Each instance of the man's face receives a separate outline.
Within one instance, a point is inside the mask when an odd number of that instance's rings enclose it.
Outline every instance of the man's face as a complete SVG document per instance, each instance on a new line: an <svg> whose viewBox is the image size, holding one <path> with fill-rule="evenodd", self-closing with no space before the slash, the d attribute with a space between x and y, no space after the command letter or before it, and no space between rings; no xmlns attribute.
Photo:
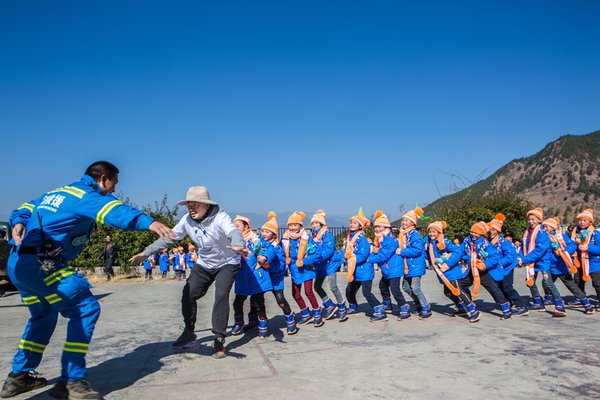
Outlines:
<svg viewBox="0 0 600 400"><path fill-rule="evenodd" d="M108 244L111 240L111 236L108 235L105 237L105 240Z"/></svg>
<svg viewBox="0 0 600 400"><path fill-rule="evenodd" d="M118 182L118 174L113 178L109 178L107 175L103 174L97 183L102 192L103 195L106 195L110 193L114 193L116 186Z"/></svg>
<svg viewBox="0 0 600 400"><path fill-rule="evenodd" d="M591 224L591 223L588 219L584 218L580 218L579 220L578 218L578 226L582 229L587 229Z"/></svg>
<svg viewBox="0 0 600 400"><path fill-rule="evenodd" d="M191 218L196 220L201 218L204 217L209 207L209 205L204 203L194 202L187 202L186 205Z"/></svg>

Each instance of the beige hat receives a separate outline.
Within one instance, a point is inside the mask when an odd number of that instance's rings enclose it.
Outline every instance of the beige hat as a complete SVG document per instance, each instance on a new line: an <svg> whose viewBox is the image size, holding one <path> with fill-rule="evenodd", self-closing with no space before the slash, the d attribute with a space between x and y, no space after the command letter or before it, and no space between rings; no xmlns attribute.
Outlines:
<svg viewBox="0 0 600 400"><path fill-rule="evenodd" d="M193 186L188 189L185 200L179 201L176 205L186 205L187 202L195 202L213 205L219 204L211 199L208 190L205 186Z"/></svg>

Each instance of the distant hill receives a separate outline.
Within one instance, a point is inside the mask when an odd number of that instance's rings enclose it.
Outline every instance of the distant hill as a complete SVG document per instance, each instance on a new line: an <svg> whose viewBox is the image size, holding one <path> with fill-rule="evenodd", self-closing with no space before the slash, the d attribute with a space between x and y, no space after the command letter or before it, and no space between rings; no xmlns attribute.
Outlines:
<svg viewBox="0 0 600 400"><path fill-rule="evenodd" d="M535 205L543 208L547 216L558 216L566 223L573 222L578 212L585 208L593 208L600 219L600 130L584 135L566 135L548 144L539 152L531 156L514 160L503 166L486 179L480 181L458 192L442 197L428 205L425 209L426 215L435 215L435 210L462 202L469 198L475 198L496 193L511 192Z"/></svg>

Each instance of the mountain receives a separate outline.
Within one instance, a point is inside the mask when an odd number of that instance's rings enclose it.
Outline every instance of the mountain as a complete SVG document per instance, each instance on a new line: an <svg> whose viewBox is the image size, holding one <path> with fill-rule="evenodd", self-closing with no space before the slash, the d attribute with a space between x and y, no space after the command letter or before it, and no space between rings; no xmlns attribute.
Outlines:
<svg viewBox="0 0 600 400"><path fill-rule="evenodd" d="M487 178L453 194L442 197L428 205L425 209L426 215L435 214L435 210L463 202L469 198L475 198L491 194L511 192L520 197L531 202L534 206L543 208L547 216L558 216L566 223L573 223L577 213L586 208L593 208L600 217L600 130L584 135L566 135L548 144L539 152L531 156L514 160L503 166Z"/></svg>

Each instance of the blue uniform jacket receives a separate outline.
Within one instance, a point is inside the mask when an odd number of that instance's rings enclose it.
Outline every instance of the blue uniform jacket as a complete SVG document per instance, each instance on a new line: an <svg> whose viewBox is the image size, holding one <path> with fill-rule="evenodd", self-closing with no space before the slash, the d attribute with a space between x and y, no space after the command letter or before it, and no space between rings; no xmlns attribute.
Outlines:
<svg viewBox="0 0 600 400"><path fill-rule="evenodd" d="M335 239L332 233L328 231L322 237L320 242L315 242L317 246L317 252L320 253L319 261L315 263L316 272L317 276L321 277L325 277L329 275L329 270L328 266L335 254L336 250L335 243ZM313 232L313 239L318 232Z"/></svg>
<svg viewBox="0 0 600 400"><path fill-rule="evenodd" d="M470 255L473 244L471 237L469 236L460 244L445 263L451 268L443 274L450 280L460 279L465 277L471 272L471 257ZM495 281L501 281L504 277L504 271L498 266L499 256L494 245L481 236L475 243L475 250L478 254L478 259L484 261L487 270ZM462 260L466 268L459 268L460 272L456 270L457 265ZM484 258L482 251L488 254Z"/></svg>
<svg viewBox="0 0 600 400"><path fill-rule="evenodd" d="M310 234L308 238L307 253L303 259L304 266L298 267L296 263L298 256L298 250L300 242L300 239L282 239L285 240L289 240L291 264L289 266L291 277L294 284L301 284L306 281L316 278L316 271L315 264L320 261L320 253Z"/></svg>
<svg viewBox="0 0 600 400"><path fill-rule="evenodd" d="M513 244L505 239L502 235L497 235L497 242L494 244L499 255L499 264L504 272L504 276L508 275L514 268L518 266L518 263L516 250Z"/></svg>
<svg viewBox="0 0 600 400"><path fill-rule="evenodd" d="M169 270L169 257L167 253L161 253L160 257L159 258L159 267L161 272L164 272Z"/></svg>
<svg viewBox="0 0 600 400"><path fill-rule="evenodd" d="M399 278L404 275L404 265L402 257L396 253L399 244L392 234L388 234L381 240L378 252L376 253L371 252L368 258L368 263L379 265L383 277L387 279Z"/></svg>
<svg viewBox="0 0 600 400"><path fill-rule="evenodd" d="M557 275L562 275L570 273L568 265L564 261L561 256L557 254L552 246L553 243L551 241L552 253L553 256L550 260L550 270L552 274ZM565 249L564 249L567 254L573 254L577 250L577 246L576 242L566 235L556 231L548 234L552 236L562 235L566 245Z"/></svg>
<svg viewBox="0 0 600 400"><path fill-rule="evenodd" d="M51 244L62 249L60 256L56 263L57 267L76 257L83 249L85 245L89 240L93 227L97 223L126 230L147 230L154 220L142 212L125 204L110 194L104 196L92 177L84 175L81 180L49 192L30 202L25 203L11 213L9 224L13 227L20 222L26 226L26 232L22 241L21 246L33 247L41 250L44 245Z"/></svg>
<svg viewBox="0 0 600 400"><path fill-rule="evenodd" d="M372 263L367 262L370 251L370 244L364 235L361 235L357 241L354 246L354 254L356 257L356 266L354 274L355 280L359 282L365 281L369 281L374 279L374 267ZM352 239L358 232L351 232L349 238Z"/></svg>
<svg viewBox="0 0 600 400"><path fill-rule="evenodd" d="M274 246L274 256L269 264L268 273L269 273L273 288L273 290L284 290L284 280L286 271L285 258L285 252L280 243L275 241Z"/></svg>
<svg viewBox="0 0 600 400"><path fill-rule="evenodd" d="M244 296L248 296L273 290L273 288L269 274L267 270L260 266L257 269L258 263L257 256L254 252L247 257L242 257L241 262L241 268L236 278L235 285L235 294ZM258 255L266 257L268 265L275 258L275 250L271 243L259 237L262 247ZM253 245L251 241L247 239L246 246L252 250Z"/></svg>
<svg viewBox="0 0 600 400"><path fill-rule="evenodd" d="M445 250L440 250L438 247L438 239L432 240L427 236L423 237L425 255L429 258L429 262L433 265L436 259L444 257L448 259L451 255L459 246L456 246L449 240L444 236L443 239L445 246ZM434 259L432 260L429 254L430 247L433 252ZM440 277L438 276L439 283L443 283Z"/></svg>
<svg viewBox="0 0 600 400"><path fill-rule="evenodd" d="M596 229L591 232L592 236L589 243L588 248L588 252L590 268L590 273L596 272L600 272L600 230ZM576 229L576 233L579 234L581 230L578 226ZM588 233L590 230L588 227Z"/></svg>
<svg viewBox="0 0 600 400"><path fill-rule="evenodd" d="M406 234L406 247L400 251L400 256L406 261L408 268L408 272L407 277L425 276L426 268L426 260L424 250L423 240L415 228Z"/></svg>
<svg viewBox="0 0 600 400"><path fill-rule="evenodd" d="M527 231L526 237L522 244L520 256L524 264L534 263L534 271L537 272L550 270L550 261L553 256L551 249L551 242L545 229L542 225L536 237L535 244L535 249L526 256L524 254L525 249L529 249L529 239L532 232L528 228Z"/></svg>

